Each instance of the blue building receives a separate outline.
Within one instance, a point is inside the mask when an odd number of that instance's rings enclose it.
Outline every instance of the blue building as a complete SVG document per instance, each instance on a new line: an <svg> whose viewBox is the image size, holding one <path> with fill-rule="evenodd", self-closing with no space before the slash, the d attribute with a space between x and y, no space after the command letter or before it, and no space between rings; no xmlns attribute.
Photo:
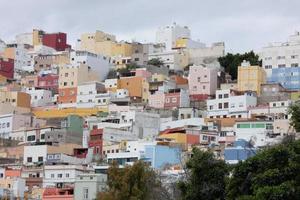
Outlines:
<svg viewBox="0 0 300 200"><path fill-rule="evenodd" d="M145 146L145 158L146 156L148 162L152 164L150 165L154 168L158 169L162 168L167 164L179 164L181 159L181 155L182 151L180 147L172 147L164 145L149 145Z"/></svg>
<svg viewBox="0 0 300 200"><path fill-rule="evenodd" d="M256 153L256 149L252 147L250 147L249 142L245 141L247 140L240 139L236 141L235 141L233 147L226 147L224 151L224 154L225 160L227 163L234 164L247 159L250 157L254 156Z"/></svg>
<svg viewBox="0 0 300 200"><path fill-rule="evenodd" d="M268 78L268 82L273 83L280 83L284 88L292 90L299 90L300 88L300 67L286 67L282 68L276 68L272 69L272 73L270 77Z"/></svg>

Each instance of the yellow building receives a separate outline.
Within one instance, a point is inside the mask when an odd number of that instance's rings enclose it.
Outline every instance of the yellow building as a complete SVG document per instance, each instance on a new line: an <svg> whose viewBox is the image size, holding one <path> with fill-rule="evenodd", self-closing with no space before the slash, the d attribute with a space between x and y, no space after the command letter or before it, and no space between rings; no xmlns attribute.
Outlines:
<svg viewBox="0 0 300 200"><path fill-rule="evenodd" d="M161 82L166 80L167 78L168 77L162 74L154 73L153 75L152 73L151 80L151 81L156 82Z"/></svg>
<svg viewBox="0 0 300 200"><path fill-rule="evenodd" d="M80 49L83 50L91 52L96 54L100 54L106 56L112 57L116 56L120 56L124 57L131 56L133 53L133 46L131 43L123 42L117 42L115 36L110 34L105 33L101 31L97 31L94 33L86 33L81 35L80 44Z"/></svg>
<svg viewBox="0 0 300 200"><path fill-rule="evenodd" d="M33 35L32 33L33 37L33 45L35 46L40 45L42 44L42 40L44 32L44 31L36 29L33 29Z"/></svg>
<svg viewBox="0 0 300 200"><path fill-rule="evenodd" d="M264 69L262 67L258 66L250 66L250 63L245 61L238 67L238 90L241 91L247 91L249 90L257 92L258 95L262 94L261 93L261 84L266 83L266 73Z"/></svg>

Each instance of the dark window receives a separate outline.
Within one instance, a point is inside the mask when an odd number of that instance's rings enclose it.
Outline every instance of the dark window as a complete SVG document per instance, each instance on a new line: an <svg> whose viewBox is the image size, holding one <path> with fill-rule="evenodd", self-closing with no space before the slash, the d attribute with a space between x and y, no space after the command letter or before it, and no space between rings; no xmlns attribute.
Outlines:
<svg viewBox="0 0 300 200"><path fill-rule="evenodd" d="M41 156L38 157L38 162L43 162L43 157Z"/></svg>
<svg viewBox="0 0 300 200"><path fill-rule="evenodd" d="M27 162L30 163L32 162L32 157L27 157Z"/></svg>

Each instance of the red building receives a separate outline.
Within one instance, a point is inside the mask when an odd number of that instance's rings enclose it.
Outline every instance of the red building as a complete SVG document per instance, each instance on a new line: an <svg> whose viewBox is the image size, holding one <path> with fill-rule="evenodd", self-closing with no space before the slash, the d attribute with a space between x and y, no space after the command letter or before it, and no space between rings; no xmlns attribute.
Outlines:
<svg viewBox="0 0 300 200"><path fill-rule="evenodd" d="M53 48L58 51L62 51L66 50L66 49L71 47L71 46L67 44L67 35L68 34L59 32L60 33L47 33L43 35L42 40L42 44L49 47Z"/></svg>
<svg viewBox="0 0 300 200"><path fill-rule="evenodd" d="M15 60L11 59L0 58L0 75L1 75L9 79L12 79L14 76L14 61Z"/></svg>
<svg viewBox="0 0 300 200"><path fill-rule="evenodd" d="M90 135L90 139L88 144L89 146L89 148L93 148L93 151L94 155L100 155L100 156L102 155L103 143L103 129L93 129L92 131L91 129Z"/></svg>
<svg viewBox="0 0 300 200"><path fill-rule="evenodd" d="M46 74L44 75L38 76L38 82L37 87L44 89L50 90L54 93L58 93L58 80L59 76L55 74Z"/></svg>

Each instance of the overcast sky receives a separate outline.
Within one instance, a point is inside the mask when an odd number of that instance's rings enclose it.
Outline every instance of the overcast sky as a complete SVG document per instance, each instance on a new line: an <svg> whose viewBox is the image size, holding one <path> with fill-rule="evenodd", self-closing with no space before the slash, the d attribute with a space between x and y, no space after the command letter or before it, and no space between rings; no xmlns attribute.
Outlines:
<svg viewBox="0 0 300 200"><path fill-rule="evenodd" d="M300 32L300 0L53 0L49 1L41 0L0 0L1 11L0 14L0 38L6 41L11 41L17 33L29 32L34 28L40 28L48 32L57 32L59 31L68 33L68 40L70 44L75 44L76 39L79 38L81 33L95 31L96 29L115 34L118 40L126 40L130 41L134 39L141 42L153 42L155 39L155 32L158 27L171 24L174 22L181 25L187 25L191 30L193 39L198 40L209 44L213 42L224 41L227 51L234 52L240 52L247 51L252 49L257 50L271 42L280 41L286 41L288 36L298 29Z"/></svg>

